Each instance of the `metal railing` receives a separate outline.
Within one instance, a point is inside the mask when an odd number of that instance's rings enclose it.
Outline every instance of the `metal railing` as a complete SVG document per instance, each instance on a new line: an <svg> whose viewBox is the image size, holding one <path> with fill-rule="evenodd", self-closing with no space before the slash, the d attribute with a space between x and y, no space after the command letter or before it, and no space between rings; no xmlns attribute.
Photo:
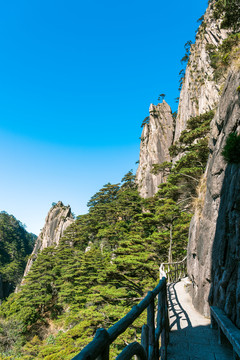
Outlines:
<svg viewBox="0 0 240 360"><path fill-rule="evenodd" d="M135 354L139 360L157 360L161 357L161 360L167 360L167 347L169 339L169 325L168 310L167 297L166 278L162 278L156 288L152 291L148 292L147 296L137 305L132 308L129 313L107 330L103 329L98 329L94 338L79 354L75 356L72 360L92 360L96 359L101 360L109 360L109 352L110 346L118 336L124 332L142 313L147 307L147 324L142 326L141 339L141 344L137 342L134 342L126 346L122 352L117 356L116 360L130 360ZM155 298L158 297L157 308L156 315L155 312ZM161 348L159 345L160 335L161 337ZM155 325L155 318L156 320L156 328Z"/></svg>
<svg viewBox="0 0 240 360"><path fill-rule="evenodd" d="M164 263L161 264L159 270L160 276L160 280L162 277L166 277L168 283L176 282L187 275L187 257L184 258L184 259L178 262L174 262Z"/></svg>

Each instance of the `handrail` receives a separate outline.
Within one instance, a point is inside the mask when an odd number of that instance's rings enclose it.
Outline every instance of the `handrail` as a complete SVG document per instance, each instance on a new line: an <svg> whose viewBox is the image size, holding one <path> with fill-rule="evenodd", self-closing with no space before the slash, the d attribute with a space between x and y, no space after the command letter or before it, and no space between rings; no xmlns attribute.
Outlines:
<svg viewBox="0 0 240 360"><path fill-rule="evenodd" d="M75 356L72 360L93 360L97 358L103 360L109 360L109 348L111 344L122 333L140 316L143 311L147 308L147 325L143 325L141 337L141 345L136 342L129 344L118 356L116 360L129 360L133 355L137 355L138 358L142 360L159 360L159 339L161 334L161 359L167 360L167 348L169 336L169 324L167 299L166 278L162 278L154 290L148 292L147 296L137 305L133 306L126 316L121 319L107 330L103 329L98 329L94 338L79 354ZM156 296L158 296L157 317L157 325L155 329L155 308L154 301Z"/></svg>
<svg viewBox="0 0 240 360"><path fill-rule="evenodd" d="M135 355L137 355L137 358L143 360L147 360L146 352L144 351L143 346L136 342L134 342L125 347L124 350L117 356L116 360L129 360Z"/></svg>
<svg viewBox="0 0 240 360"><path fill-rule="evenodd" d="M159 270L160 280L162 277L166 277L168 281L168 283L176 282L180 280L182 277L187 275L187 256L182 260L177 262L173 262L163 263L160 265ZM167 266L167 270L166 268Z"/></svg>
<svg viewBox="0 0 240 360"><path fill-rule="evenodd" d="M186 261L187 257L186 255L181 261L175 262L170 262L162 263L162 265L169 265L180 264Z"/></svg>

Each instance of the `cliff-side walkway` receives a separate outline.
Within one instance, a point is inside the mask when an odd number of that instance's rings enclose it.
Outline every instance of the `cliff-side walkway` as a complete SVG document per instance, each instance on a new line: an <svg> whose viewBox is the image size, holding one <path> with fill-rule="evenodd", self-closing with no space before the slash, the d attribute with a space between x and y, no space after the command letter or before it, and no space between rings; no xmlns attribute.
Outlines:
<svg viewBox="0 0 240 360"><path fill-rule="evenodd" d="M168 359L171 360L227 360L232 359L232 349L227 345L219 345L218 342L216 330L211 329L210 324L210 320L204 317L195 310L191 301L190 295L187 293L184 280L179 282L170 284L168 290L169 294L169 306L170 326L171 330L170 335L170 342L168 348Z"/></svg>

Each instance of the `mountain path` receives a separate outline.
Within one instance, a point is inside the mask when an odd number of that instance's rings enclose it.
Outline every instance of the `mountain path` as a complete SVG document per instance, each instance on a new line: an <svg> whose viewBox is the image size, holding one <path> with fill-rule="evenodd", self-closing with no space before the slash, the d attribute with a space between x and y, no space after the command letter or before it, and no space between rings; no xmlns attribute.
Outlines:
<svg viewBox="0 0 240 360"><path fill-rule="evenodd" d="M231 346L227 343L223 345L218 344L217 330L211 329L210 324L210 319L206 318L196 311L192 304L191 298L187 291L187 281L184 279L179 282L170 284L168 287L169 313L170 325L170 341L168 347L168 359L171 360L229 360L233 358L232 350Z"/></svg>

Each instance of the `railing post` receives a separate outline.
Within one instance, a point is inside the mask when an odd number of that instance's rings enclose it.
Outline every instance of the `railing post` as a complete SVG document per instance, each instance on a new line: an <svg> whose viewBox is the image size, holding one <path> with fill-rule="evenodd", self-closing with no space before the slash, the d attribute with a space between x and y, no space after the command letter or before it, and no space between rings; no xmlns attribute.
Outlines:
<svg viewBox="0 0 240 360"><path fill-rule="evenodd" d="M182 261L176 262L162 263L160 266L160 274L161 272L161 268L162 270L165 265L167 268L167 274L166 272L167 281L168 283L177 281L187 274L186 267L186 262L187 264L186 256ZM160 277L161 279L161 276Z"/></svg>
<svg viewBox="0 0 240 360"><path fill-rule="evenodd" d="M163 323L163 329L161 335L161 360L167 360L167 354L168 336L169 325L168 318L167 300L167 296L166 287L165 287L162 292L163 316L162 315Z"/></svg>
<svg viewBox="0 0 240 360"><path fill-rule="evenodd" d="M155 334L155 359L158 360L159 360L160 354L159 338L163 327L163 304L162 299L163 301L162 290L158 295L157 314L157 326Z"/></svg>
<svg viewBox="0 0 240 360"><path fill-rule="evenodd" d="M134 357L136 356L138 360L147 360L146 355L146 354L143 348L139 343L135 342L134 342L125 347L124 350L117 356L116 360L131 360L134 355Z"/></svg>
<svg viewBox="0 0 240 360"><path fill-rule="evenodd" d="M108 344L100 356L97 357L97 360L109 360L109 355L110 347Z"/></svg>
<svg viewBox="0 0 240 360"><path fill-rule="evenodd" d="M146 357L148 360L148 356L149 340L149 329L148 325L144 325L142 326L141 339L141 344L143 347L146 353Z"/></svg>
<svg viewBox="0 0 240 360"><path fill-rule="evenodd" d="M165 307L166 329L166 338L167 342L166 343L166 347L169 343L169 335L170 329L169 320L168 303L167 284L165 287Z"/></svg>
<svg viewBox="0 0 240 360"><path fill-rule="evenodd" d="M154 315L154 299L153 299L147 308L147 323L149 330L149 341L148 356L148 360L154 360L155 350L155 334ZM150 291L149 293L151 293Z"/></svg>
<svg viewBox="0 0 240 360"><path fill-rule="evenodd" d="M94 339L78 354L71 360L95 359L99 359L108 360L109 356L109 347L110 343L108 331L103 328L99 329L97 329Z"/></svg>

